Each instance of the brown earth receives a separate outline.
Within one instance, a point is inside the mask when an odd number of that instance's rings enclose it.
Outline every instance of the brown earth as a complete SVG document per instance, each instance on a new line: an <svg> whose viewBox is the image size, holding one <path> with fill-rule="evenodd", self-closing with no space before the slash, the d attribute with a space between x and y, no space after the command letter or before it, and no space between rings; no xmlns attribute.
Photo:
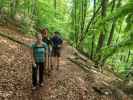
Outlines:
<svg viewBox="0 0 133 100"><path fill-rule="evenodd" d="M30 49L9 40L0 36L0 100L128 100L126 94L112 86L112 83L117 80L119 80L116 76L111 73L105 71L104 74L99 72L93 68L90 68L93 63L93 62L89 61L90 70L88 71L83 70L80 65L77 64L72 62L69 58L73 59L73 60L85 63L85 62L80 59L76 59L75 52L75 50L69 45L65 42L63 46L61 59L59 71L53 70L50 76L49 77L44 75L44 87L39 87L36 91L32 91L31 78L32 68L31 51ZM25 36L17 33L19 32L5 27L0 27L0 32L10 33L7 35L15 37L16 39L28 44L32 43L33 39L30 37Z"/></svg>

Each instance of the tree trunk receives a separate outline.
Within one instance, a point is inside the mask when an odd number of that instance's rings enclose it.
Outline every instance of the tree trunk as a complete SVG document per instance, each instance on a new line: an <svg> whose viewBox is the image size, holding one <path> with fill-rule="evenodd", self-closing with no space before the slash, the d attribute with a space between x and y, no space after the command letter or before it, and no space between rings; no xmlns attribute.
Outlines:
<svg viewBox="0 0 133 100"><path fill-rule="evenodd" d="M113 0L112 9L111 7L111 11L112 13L115 7L116 1L117 0Z"/></svg>
<svg viewBox="0 0 133 100"><path fill-rule="evenodd" d="M105 36L102 31L100 34L98 43L96 52L98 52L102 47L104 42Z"/></svg>
<svg viewBox="0 0 133 100"><path fill-rule="evenodd" d="M128 63L129 61L130 56L131 52L130 49L129 49L126 62Z"/></svg>
<svg viewBox="0 0 133 100"><path fill-rule="evenodd" d="M36 0L32 0L32 12L33 16L36 15L37 15L36 2Z"/></svg>
<svg viewBox="0 0 133 100"><path fill-rule="evenodd" d="M114 18L112 26L109 37L107 44L109 47L112 41L115 28L116 24L116 20Z"/></svg>
<svg viewBox="0 0 133 100"><path fill-rule="evenodd" d="M117 20L118 19L113 19L113 21L110 33L109 38L107 44L109 47L111 43L113 38L115 28ZM115 5L116 0L113 0L113 3L112 7L111 12L113 12ZM119 0L117 5L117 9L121 4L121 0Z"/></svg>
<svg viewBox="0 0 133 100"><path fill-rule="evenodd" d="M18 0L11 0L10 7L10 11L11 15L10 13L11 18L14 18L14 16L16 13L17 6L18 4Z"/></svg>
<svg viewBox="0 0 133 100"><path fill-rule="evenodd" d="M75 29L74 27L75 31L75 35L74 38L75 36L75 41L76 47L77 49L78 41L77 28L77 13L76 8L77 10L77 4L76 0L74 0L74 18L75 16L74 21L74 25Z"/></svg>
<svg viewBox="0 0 133 100"><path fill-rule="evenodd" d="M92 43L90 44L92 44L90 57L91 61L93 58L94 46L95 35L93 31L92 38ZM94 0L93 15L94 16L95 16L96 6L96 0ZM93 23L93 26L95 26L95 23Z"/></svg>
<svg viewBox="0 0 133 100"><path fill-rule="evenodd" d="M88 5L87 0L84 1L86 2L83 2L83 0L82 1L82 16L81 27L81 31L82 35L83 33L85 22L87 10L87 3Z"/></svg>
<svg viewBox="0 0 133 100"><path fill-rule="evenodd" d="M80 26L79 30L80 28L79 33L79 38L78 43L79 41L78 46L80 48L82 48L82 43L81 38L84 34L84 29L86 17L87 11L87 7L88 5L87 0L82 0L81 3L81 12L80 10L81 14L80 22Z"/></svg>
<svg viewBox="0 0 133 100"><path fill-rule="evenodd" d="M58 1L54 0L54 4L55 14L55 18L56 16L56 12L57 2Z"/></svg>
<svg viewBox="0 0 133 100"><path fill-rule="evenodd" d="M102 9L101 14L103 18L106 16L107 6L108 0L102 0L101 3Z"/></svg>
<svg viewBox="0 0 133 100"><path fill-rule="evenodd" d="M88 32L88 30L93 22L98 12L100 11L101 6L96 10L95 15L95 16L93 15L90 20L87 24L87 28L86 26L84 33L83 31L84 34L80 37L80 41L83 41L86 36Z"/></svg>
<svg viewBox="0 0 133 100"><path fill-rule="evenodd" d="M97 46L96 53L100 50L98 49L101 49L104 43L105 36L104 32L100 32L99 38ZM102 20L105 16L106 18L106 12L108 0L103 0L101 1L102 11L101 9ZM105 23L103 23L103 27L105 30Z"/></svg>

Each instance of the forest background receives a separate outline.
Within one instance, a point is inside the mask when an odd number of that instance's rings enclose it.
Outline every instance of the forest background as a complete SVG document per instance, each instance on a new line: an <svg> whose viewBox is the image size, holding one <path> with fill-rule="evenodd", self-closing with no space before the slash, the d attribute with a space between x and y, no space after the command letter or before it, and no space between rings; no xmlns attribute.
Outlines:
<svg viewBox="0 0 133 100"><path fill-rule="evenodd" d="M74 47L79 51L84 54L90 59L94 61L96 65L102 66L106 64L110 65L109 69L122 78L125 78L126 75L132 71L133 63L133 0L0 0L0 25L4 25L8 26L12 25L16 26L18 30L27 35L34 35L38 31L46 27L49 29L50 35L55 31L59 31L64 39L68 41Z"/></svg>

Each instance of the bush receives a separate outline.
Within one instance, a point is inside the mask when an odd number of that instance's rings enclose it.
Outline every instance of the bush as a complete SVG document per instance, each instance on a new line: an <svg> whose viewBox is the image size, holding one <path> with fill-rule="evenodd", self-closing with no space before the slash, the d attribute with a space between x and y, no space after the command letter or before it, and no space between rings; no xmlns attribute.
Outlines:
<svg viewBox="0 0 133 100"><path fill-rule="evenodd" d="M34 28L35 24L35 20L34 22L30 17L26 16L25 16L21 18L19 28L20 31L26 34L33 35L35 34L36 30Z"/></svg>

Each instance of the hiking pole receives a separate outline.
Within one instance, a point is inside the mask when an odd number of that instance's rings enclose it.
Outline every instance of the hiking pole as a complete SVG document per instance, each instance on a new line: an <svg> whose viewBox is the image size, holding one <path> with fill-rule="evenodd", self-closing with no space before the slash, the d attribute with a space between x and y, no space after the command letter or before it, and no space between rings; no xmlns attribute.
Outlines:
<svg viewBox="0 0 133 100"><path fill-rule="evenodd" d="M50 57L49 58L50 53L49 46L48 47L48 51L47 55L45 51L45 59L46 57L45 62L45 71L48 76L50 75L50 59L49 61ZM46 67L47 65L47 69ZM47 70L47 71L46 72L46 70Z"/></svg>
<svg viewBox="0 0 133 100"><path fill-rule="evenodd" d="M49 44L48 46L48 69L50 72L49 61L49 53L50 55L49 48Z"/></svg>
<svg viewBox="0 0 133 100"><path fill-rule="evenodd" d="M52 67L51 54L50 46L49 45L48 52L48 64L49 72L51 72L53 68Z"/></svg>
<svg viewBox="0 0 133 100"><path fill-rule="evenodd" d="M45 51L45 61L44 65L45 75L47 75L47 55Z"/></svg>
<svg viewBox="0 0 133 100"><path fill-rule="evenodd" d="M53 60L52 62L53 58L52 60L53 55L52 57L53 47L51 47L50 52L50 67L52 71L53 69Z"/></svg>

